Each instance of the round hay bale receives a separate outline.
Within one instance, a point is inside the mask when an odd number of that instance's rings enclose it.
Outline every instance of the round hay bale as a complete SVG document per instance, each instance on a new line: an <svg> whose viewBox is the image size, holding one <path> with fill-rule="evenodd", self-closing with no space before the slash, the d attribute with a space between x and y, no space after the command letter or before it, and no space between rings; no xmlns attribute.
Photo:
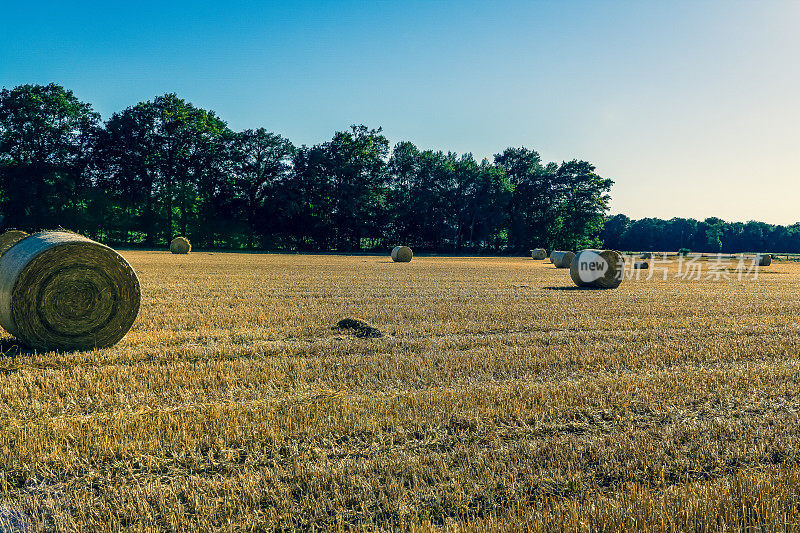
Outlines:
<svg viewBox="0 0 800 533"><path fill-rule="evenodd" d="M538 248L531 250L531 255L532 259L537 260L543 260L547 258L547 254L545 249L541 248Z"/></svg>
<svg viewBox="0 0 800 533"><path fill-rule="evenodd" d="M570 266L570 274L573 281L578 287L586 287L608 289L613 289L618 287L622 281L624 269L624 258L618 252L610 250L594 250L590 249L577 252Z"/></svg>
<svg viewBox="0 0 800 533"><path fill-rule="evenodd" d="M572 251L553 251L550 255L550 259L552 264L557 268L569 268L573 259L575 255Z"/></svg>
<svg viewBox="0 0 800 533"><path fill-rule="evenodd" d="M26 232L18 230L9 230L0 235L0 255L4 254L8 249L22 239L28 236Z"/></svg>
<svg viewBox="0 0 800 533"><path fill-rule="evenodd" d="M640 255L640 259L651 259L652 255L652 252L645 252Z"/></svg>
<svg viewBox="0 0 800 533"><path fill-rule="evenodd" d="M638 261L634 262L633 267L635 269L649 269L649 263L646 261Z"/></svg>
<svg viewBox="0 0 800 533"><path fill-rule="evenodd" d="M0 325L25 345L41 350L76 350L108 347L118 342L129 330L138 314L140 303L140 286L135 272L123 257L110 248L77 234L67 232L53 231L34 234L19 242L0 257Z"/></svg>
<svg viewBox="0 0 800 533"><path fill-rule="evenodd" d="M180 236L173 239L170 244L170 249L171 253L176 254L188 254L191 250L191 244L189 240L182 236Z"/></svg>
<svg viewBox="0 0 800 533"><path fill-rule="evenodd" d="M771 265L772 261L772 255L770 254L758 254L757 259L758 257L758 266L762 267L769 266Z"/></svg>
<svg viewBox="0 0 800 533"><path fill-rule="evenodd" d="M413 252L411 248L406 246L396 246L391 253L391 259L395 262L410 262L413 257Z"/></svg>

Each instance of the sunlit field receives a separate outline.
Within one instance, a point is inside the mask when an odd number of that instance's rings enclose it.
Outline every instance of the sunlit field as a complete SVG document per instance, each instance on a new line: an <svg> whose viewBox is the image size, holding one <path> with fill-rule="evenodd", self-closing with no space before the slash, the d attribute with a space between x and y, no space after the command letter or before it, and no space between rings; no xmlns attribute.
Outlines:
<svg viewBox="0 0 800 533"><path fill-rule="evenodd" d="M130 333L112 349L71 353L29 353L3 333L0 363L0 495L7 515L19 508L44 530L157 531L357 529L694 530L791 530L800 528L800 360L800 263L778 261L759 270L757 279L676 279L677 264L647 280L629 280L613 291L575 290L567 271L526 258L416 258L409 264L392 263L388 257L210 253L122 252L139 274L143 298L140 316ZM364 338L331 327L344 318L357 318L382 331L382 338Z"/></svg>

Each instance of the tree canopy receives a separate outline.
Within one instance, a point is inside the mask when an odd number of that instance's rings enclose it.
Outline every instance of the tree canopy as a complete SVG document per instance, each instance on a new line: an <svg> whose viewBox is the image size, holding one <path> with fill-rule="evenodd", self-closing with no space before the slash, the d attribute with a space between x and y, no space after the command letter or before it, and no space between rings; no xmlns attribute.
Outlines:
<svg viewBox="0 0 800 533"><path fill-rule="evenodd" d="M682 249L707 253L771 252L800 253L800 223L789 226L773 225L757 221L741 222L727 222L714 217L699 221L694 219L676 218L665 220L654 218L645 218L633 221L621 213L609 218L600 234L607 248L631 251L676 251Z"/></svg>
<svg viewBox="0 0 800 533"><path fill-rule="evenodd" d="M575 160L560 163L544 163L536 151L522 147L508 148L491 159L476 160L473 155L422 149L405 140L392 146L381 129L358 125L336 132L329 141L313 146L295 146L289 140L264 128L235 132L212 111L199 108L171 93L129 106L102 122L90 104L78 100L71 91L56 85L24 85L0 92L0 229L14 227L30 231L62 225L111 244L134 246L163 246L177 234L188 236L198 247L261 248L285 250L352 251L387 248L399 243L439 252L525 252L535 246L570 248L598 245L613 182L598 175L590 162Z"/></svg>

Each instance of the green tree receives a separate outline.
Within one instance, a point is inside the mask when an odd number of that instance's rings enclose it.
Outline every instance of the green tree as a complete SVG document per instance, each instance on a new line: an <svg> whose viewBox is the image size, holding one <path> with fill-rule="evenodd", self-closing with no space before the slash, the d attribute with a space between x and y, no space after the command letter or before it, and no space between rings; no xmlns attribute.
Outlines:
<svg viewBox="0 0 800 533"><path fill-rule="evenodd" d="M630 218L623 214L618 214L606 219L600 237L603 242L603 246L611 249L622 250L627 248L623 243L627 232L631 222Z"/></svg>
<svg viewBox="0 0 800 533"><path fill-rule="evenodd" d="M503 168L513 189L513 193L507 205L508 219L508 240L510 248L520 253L534 246L539 246L551 240L554 229L553 225L556 220L554 202L554 167L542 165L540 153L523 147L518 148L508 148L501 153L494 156L495 164Z"/></svg>
<svg viewBox="0 0 800 533"><path fill-rule="evenodd" d="M291 249L330 251L335 237L332 216L335 203L332 183L327 169L329 163L327 150L322 145L310 147L302 146L294 150L292 159L291 170L276 191L271 204L262 208L271 210L270 214L264 213L260 218L262 235L274 235L276 230L281 233L286 244ZM277 227L270 227L274 213L277 213Z"/></svg>
<svg viewBox="0 0 800 533"><path fill-rule="evenodd" d="M465 154L454 163L449 194L447 194L453 219L451 224L455 232L453 239L454 251L458 251L466 244L472 247L481 246L486 243L491 236L496 236L505 220L507 204L512 193L512 187L507 178L504 169L490 165L488 160L478 164L471 154Z"/></svg>
<svg viewBox="0 0 800 533"><path fill-rule="evenodd" d="M208 242L213 217L208 205L217 201L218 193L232 189L220 185L230 173L230 166L226 164L225 140L230 134L225 123L212 112L197 108L172 94L166 94L151 101L140 103L112 116L107 123L102 152L102 165L109 175L105 185L115 190L117 197L125 196L130 189L138 189L138 193L132 195L139 212L133 217L139 219L147 243L153 245L160 237L165 243L177 233L196 237L199 242ZM201 210L205 221L212 221L205 224L197 224Z"/></svg>
<svg viewBox="0 0 800 533"><path fill-rule="evenodd" d="M233 135L233 165L237 195L243 200L244 214L248 226L247 239L248 249L254 246L253 236L263 227L264 220L258 221L258 215L266 197L276 197L276 190L290 169L294 147L289 141L276 134L268 132L263 128L248 130ZM273 227L278 224L272 215L270 222Z"/></svg>
<svg viewBox="0 0 800 533"><path fill-rule="evenodd" d="M415 210L415 201L421 185L419 178L421 174L420 163L421 154L418 148L411 142L403 141L395 145L388 163L387 205L390 206L390 213L388 237L396 243L404 243L413 245L418 243L418 222L419 218Z"/></svg>
<svg viewBox="0 0 800 533"><path fill-rule="evenodd" d="M513 195L513 187L509 181L503 168L491 164L488 160L484 159L480 164L472 190L470 191L471 203L470 223L468 241L473 247L485 248L491 246L496 248L507 243L507 232L506 228L507 214L507 207Z"/></svg>
<svg viewBox="0 0 800 533"><path fill-rule="evenodd" d="M98 162L100 169L98 184L102 193L95 197L94 211L104 229L112 241L129 243L138 242L142 236L145 242L151 246L155 244L158 223L156 209L156 182L159 170L155 156L158 148L155 134L157 115L156 109L148 103L140 103L112 116L106 123L100 139L98 151Z"/></svg>
<svg viewBox="0 0 800 533"><path fill-rule="evenodd" d="M369 129L363 125L351 127L350 131L336 133L331 141L324 145L328 156L327 170L332 180L334 192L334 208L333 219L337 235L338 250L360 250L363 237L379 237L378 222L383 214L387 189L386 176L386 158L388 154L388 140L380 133L381 129Z"/></svg>
<svg viewBox="0 0 800 533"><path fill-rule="evenodd" d="M90 166L99 127L99 116L88 103L81 102L72 92L56 84L43 85L24 85L0 91L0 205L5 216L3 224L30 230L61 225L83 231L95 229L87 227L86 192L91 185Z"/></svg>
<svg viewBox="0 0 800 533"><path fill-rule="evenodd" d="M610 198L609 192L614 182L595 173L595 167L586 161L573 160L561 164L555 174L555 182L557 214L559 232L556 236L554 246L570 249L578 249L600 245L599 235L602 229Z"/></svg>
<svg viewBox="0 0 800 533"><path fill-rule="evenodd" d="M696 245L694 250L708 252L717 253L721 251L723 247L722 241L724 221L715 217L711 217L698 224L698 231Z"/></svg>

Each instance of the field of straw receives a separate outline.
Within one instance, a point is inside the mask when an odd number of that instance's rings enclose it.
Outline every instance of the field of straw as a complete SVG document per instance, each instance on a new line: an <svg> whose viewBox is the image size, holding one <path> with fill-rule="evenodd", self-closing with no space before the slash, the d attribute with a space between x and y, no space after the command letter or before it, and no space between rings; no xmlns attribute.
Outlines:
<svg viewBox="0 0 800 533"><path fill-rule="evenodd" d="M41 529L67 531L431 530L530 530L555 531L794 530L800 528L800 297L800 264L778 261L751 280L630 280L614 291L575 290L568 272L529 258L417 258L401 265L385 257L305 256L209 253L122 252L140 275L143 308L131 332L115 348L75 353L32 353L18 348L7 334L0 338L5 357L0 358L0 516L27 517ZM382 331L383 337L363 338L333 327L343 318L356 318Z"/></svg>

